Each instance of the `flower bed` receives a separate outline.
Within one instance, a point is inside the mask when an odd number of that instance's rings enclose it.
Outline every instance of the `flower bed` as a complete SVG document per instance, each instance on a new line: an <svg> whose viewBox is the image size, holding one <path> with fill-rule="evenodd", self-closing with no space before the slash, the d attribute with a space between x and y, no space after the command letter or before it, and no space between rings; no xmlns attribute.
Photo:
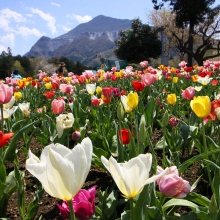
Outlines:
<svg viewBox="0 0 220 220"><path fill-rule="evenodd" d="M14 219L57 219L61 218L80 219L160 219L164 218L169 219L203 219L218 218L219 214L219 142L220 99L218 82L220 62L213 64L207 60L202 67L187 67L185 61L179 64L180 68L165 67L161 65L157 68L148 67L148 62L140 62L142 70L138 72L129 66L118 73L115 68L108 72L100 70L96 75L84 72L80 77L72 73L68 73L68 77L59 77L55 74L50 77L44 72L38 74L38 79L27 78L19 79L6 78L0 85L0 94L1 114L5 120L1 120L1 162L0 166L1 178L0 217L6 217ZM17 203L17 207L11 205Z"/></svg>

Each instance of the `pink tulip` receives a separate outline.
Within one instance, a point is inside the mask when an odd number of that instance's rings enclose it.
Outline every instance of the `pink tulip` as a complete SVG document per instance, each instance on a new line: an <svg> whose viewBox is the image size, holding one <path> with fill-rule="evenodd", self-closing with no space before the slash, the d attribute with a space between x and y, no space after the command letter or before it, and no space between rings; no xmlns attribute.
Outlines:
<svg viewBox="0 0 220 220"><path fill-rule="evenodd" d="M141 76L141 82L142 82L144 86L148 86L152 84L156 81L157 81L158 77L156 75L147 73L142 75Z"/></svg>
<svg viewBox="0 0 220 220"><path fill-rule="evenodd" d="M1 84L0 87L0 104L4 104L8 103L11 99L13 95L13 87L9 87L9 86L5 84Z"/></svg>
<svg viewBox="0 0 220 220"><path fill-rule="evenodd" d="M140 64L142 68L146 68L148 65L148 61L143 61L138 64Z"/></svg>
<svg viewBox="0 0 220 220"><path fill-rule="evenodd" d="M182 97L188 100L191 100L195 95L195 91L194 87L190 87L192 86L189 87L182 91Z"/></svg>
<svg viewBox="0 0 220 220"><path fill-rule="evenodd" d="M57 100L59 99L54 99L51 104L52 106L52 110L54 114L60 114L64 112L65 108L65 101L61 99Z"/></svg>
<svg viewBox="0 0 220 220"><path fill-rule="evenodd" d="M185 65L188 64L184 61L181 61L179 64L179 66L183 68L187 66Z"/></svg>
<svg viewBox="0 0 220 220"><path fill-rule="evenodd" d="M70 95L73 94L73 86L69 84L60 84L59 89L60 87L60 89L63 93L70 94Z"/></svg>
<svg viewBox="0 0 220 220"><path fill-rule="evenodd" d="M170 196L176 198L184 198L190 191L191 186L190 186L189 182L185 180L180 177L177 169L176 166L173 166L168 169L168 173L157 180L157 184L159 185L159 189L163 195L168 196ZM163 170L162 168L158 166L157 169L157 174L161 173Z"/></svg>
<svg viewBox="0 0 220 220"><path fill-rule="evenodd" d="M76 216L79 220L86 220L90 218L95 212L95 202L96 186L94 186L87 190L83 189L80 190L72 200L73 209ZM62 218L67 219L68 219L69 215L69 209L68 205L66 201L62 201L62 206L58 204L57 205L60 210L60 214Z"/></svg>

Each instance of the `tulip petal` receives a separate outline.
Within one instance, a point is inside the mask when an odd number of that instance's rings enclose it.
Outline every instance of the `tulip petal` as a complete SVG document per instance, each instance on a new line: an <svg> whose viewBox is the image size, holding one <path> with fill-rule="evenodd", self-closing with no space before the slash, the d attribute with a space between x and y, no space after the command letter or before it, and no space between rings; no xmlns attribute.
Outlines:
<svg viewBox="0 0 220 220"><path fill-rule="evenodd" d="M167 174L169 169L167 168L159 174L157 175L155 175L151 177L145 181L145 185L148 184L149 184L155 181L164 175L166 175Z"/></svg>

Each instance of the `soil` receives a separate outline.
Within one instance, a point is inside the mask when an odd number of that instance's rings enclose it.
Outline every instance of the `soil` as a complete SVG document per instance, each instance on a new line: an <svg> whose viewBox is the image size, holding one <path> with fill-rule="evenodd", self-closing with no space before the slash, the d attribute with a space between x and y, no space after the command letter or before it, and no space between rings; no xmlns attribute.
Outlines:
<svg viewBox="0 0 220 220"><path fill-rule="evenodd" d="M57 204L61 204L63 202L60 200L49 196L45 191L40 203L38 212L35 218L36 220L40 218L42 220L63 220L60 216L59 211ZM107 172L96 167L92 167L87 178L83 187L85 190L95 185L97 186L97 191L104 191L107 187L111 187L114 183L111 177ZM26 206L32 201L34 194L35 188L34 188L37 183L36 177L31 176L29 172L25 170L25 163L26 159L22 151L23 142L22 141L18 143L18 146L19 170L24 171L25 175L24 181L26 188L25 192L26 200ZM15 192L9 200L7 210L7 218L16 220L20 220L17 197L17 192ZM198 170L200 167L200 163L195 163L186 172L182 174L182 178L188 181L192 185L198 177ZM195 191L207 197L211 197L208 194L208 186L207 182L202 178ZM34 138L32 138L30 148L34 154L39 156L41 151L43 148L41 144ZM162 136L162 131L155 129L151 139L154 146ZM7 172L14 170L14 165L11 163L6 163ZM162 157L162 152L157 151L157 160L160 165ZM178 213L182 214L190 210L186 208L180 208ZM182 159L188 159L188 156L186 152ZM192 156L196 155L197 153L194 149ZM98 198L96 198L96 205L98 202Z"/></svg>

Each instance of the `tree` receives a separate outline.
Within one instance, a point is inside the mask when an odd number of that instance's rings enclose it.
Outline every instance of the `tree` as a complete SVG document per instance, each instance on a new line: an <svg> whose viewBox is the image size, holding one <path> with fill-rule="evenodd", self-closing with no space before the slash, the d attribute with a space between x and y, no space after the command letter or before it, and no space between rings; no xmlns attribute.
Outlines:
<svg viewBox="0 0 220 220"><path fill-rule="evenodd" d="M116 45L119 47L114 51L116 56L120 59L126 60L129 62L140 62L144 60L148 60L151 58L158 58L161 53L161 43L159 39L158 40L158 35L157 31L152 29L149 25L144 24L143 25L139 19L134 19L132 22L131 29L127 30L124 30L120 32L120 37L117 41L116 39Z"/></svg>
<svg viewBox="0 0 220 220"><path fill-rule="evenodd" d="M176 17L175 22L178 27L184 28L188 28L189 32L188 33L188 38L186 42L182 43L180 39L174 34L179 44L179 48L184 52L188 54L188 65L192 67L192 57L197 58L194 54L194 43L195 27L198 25L203 23L207 21L212 21L213 23L214 18L218 15L220 7L220 6L217 6L213 8L209 7L216 1L214 0L160 0L160 2L157 1L159 0L152 0L155 9L161 9L164 5L165 2L168 2L173 12L175 12ZM213 39L206 39L203 41L205 44L205 48L212 49L210 42Z"/></svg>

